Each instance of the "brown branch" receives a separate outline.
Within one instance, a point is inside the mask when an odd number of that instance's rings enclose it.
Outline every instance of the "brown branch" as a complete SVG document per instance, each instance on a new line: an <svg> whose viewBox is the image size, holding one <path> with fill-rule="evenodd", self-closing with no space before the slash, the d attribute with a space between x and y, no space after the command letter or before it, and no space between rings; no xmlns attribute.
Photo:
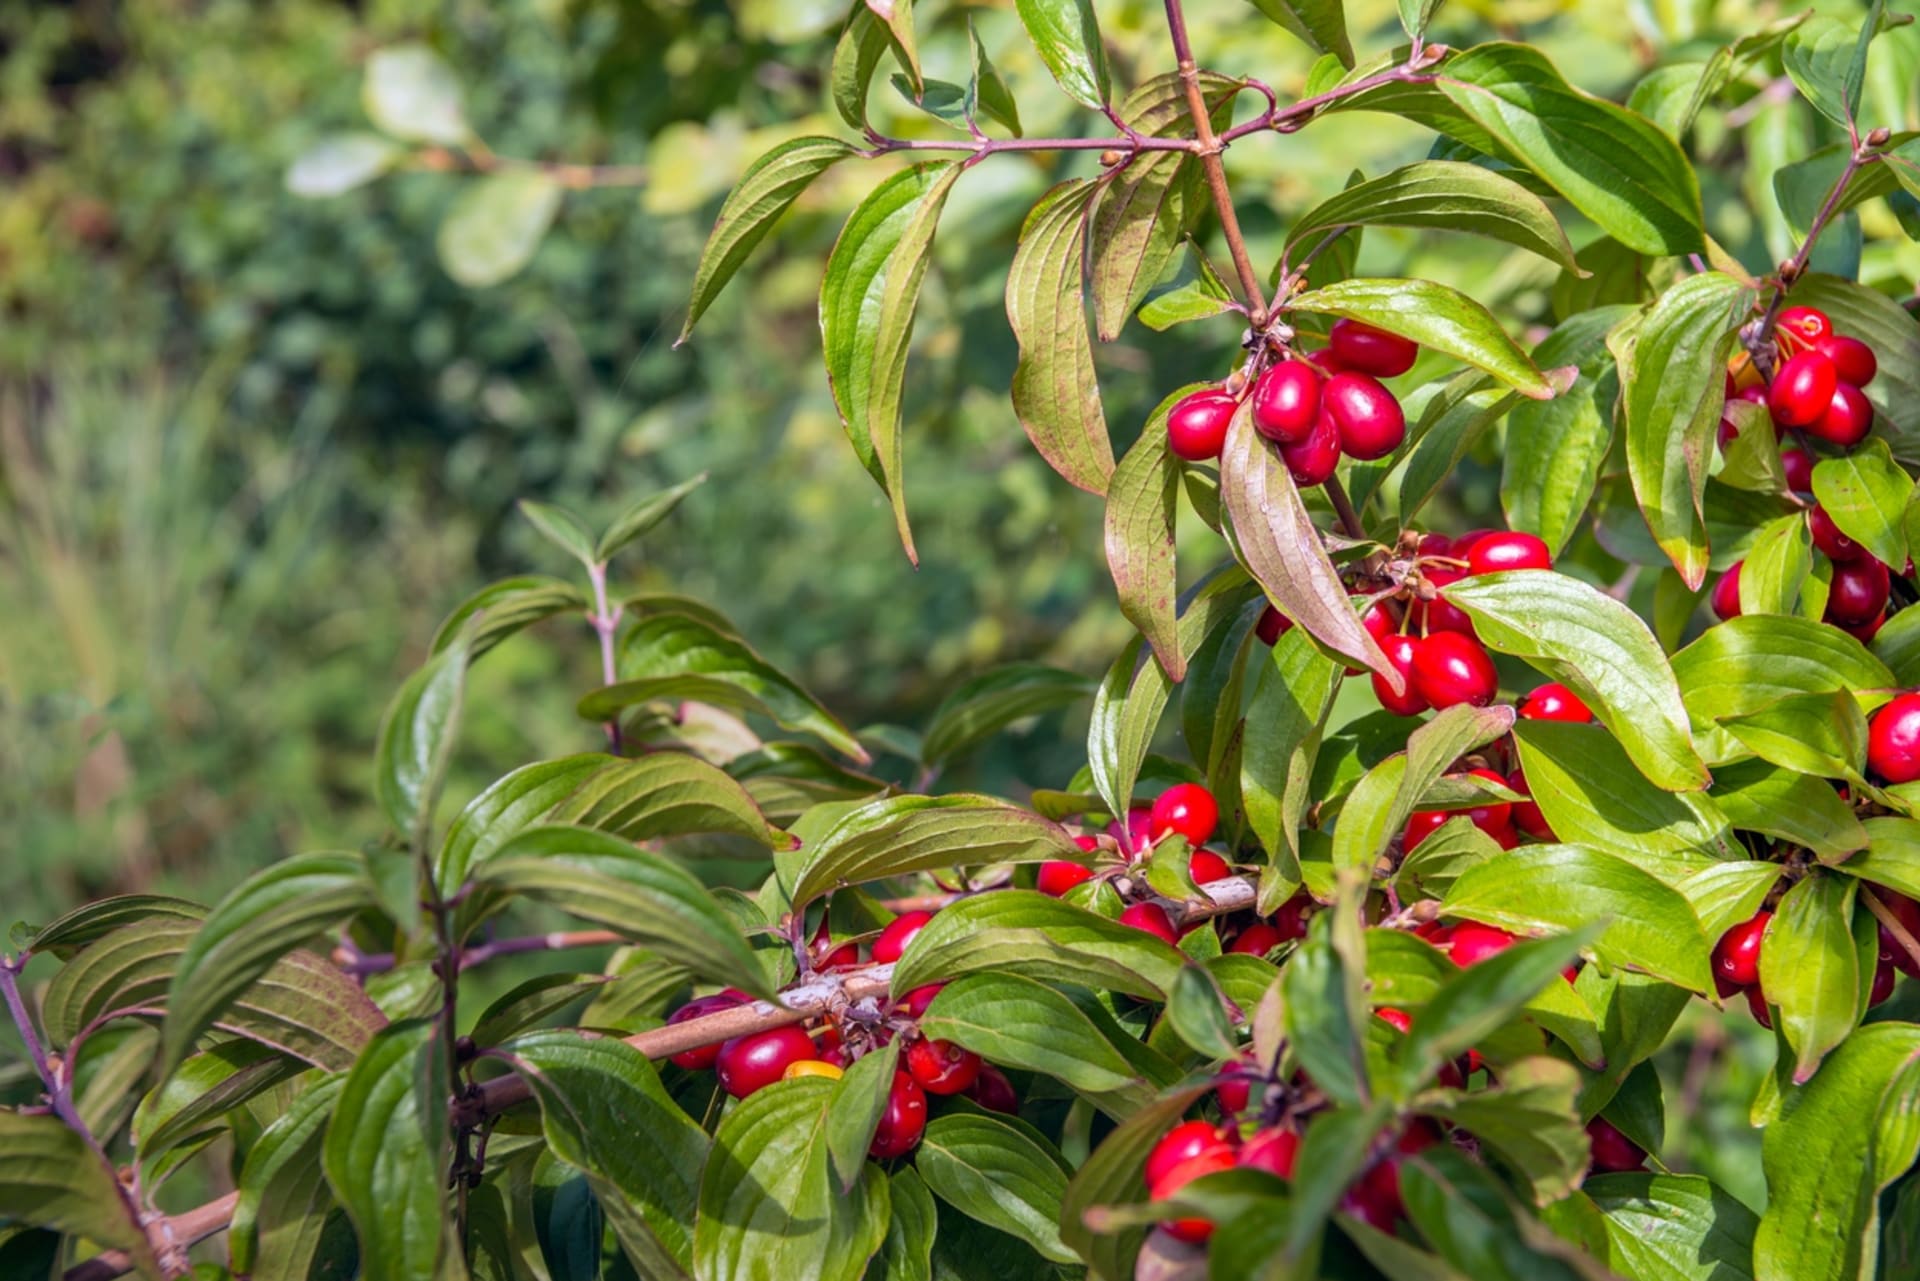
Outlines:
<svg viewBox="0 0 1920 1281"><path fill-rule="evenodd" d="M1818 239L1839 212L1839 205L1853 179L1864 166L1879 159L1875 152L1889 140L1889 131L1876 128L1863 138L1857 138L1845 166L1825 197L1793 257L1781 265L1774 281L1773 295L1754 337L1748 345L1757 359L1770 363L1769 349L1778 318L1790 290L1805 272ZM1771 373L1766 364L1762 371Z"/></svg>
<svg viewBox="0 0 1920 1281"><path fill-rule="evenodd" d="M149 1232L162 1231L181 1251L227 1228L237 1203L238 1192L230 1192L223 1197L164 1220L164 1229L160 1223L153 1224ZM124 1251L108 1250L78 1264L63 1273L63 1281L107 1281L133 1270L133 1261Z"/></svg>

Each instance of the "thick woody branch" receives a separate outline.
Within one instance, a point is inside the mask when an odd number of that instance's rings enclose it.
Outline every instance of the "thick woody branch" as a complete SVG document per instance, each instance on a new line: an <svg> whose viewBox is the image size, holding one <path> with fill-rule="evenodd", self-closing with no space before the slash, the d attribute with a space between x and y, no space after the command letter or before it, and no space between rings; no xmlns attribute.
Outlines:
<svg viewBox="0 0 1920 1281"><path fill-rule="evenodd" d="M165 1220L165 1234L179 1250L183 1250L229 1227L238 1197L238 1192L231 1192L222 1197ZM123 1251L109 1250L74 1266L64 1273L62 1281L109 1281L132 1270L133 1262Z"/></svg>

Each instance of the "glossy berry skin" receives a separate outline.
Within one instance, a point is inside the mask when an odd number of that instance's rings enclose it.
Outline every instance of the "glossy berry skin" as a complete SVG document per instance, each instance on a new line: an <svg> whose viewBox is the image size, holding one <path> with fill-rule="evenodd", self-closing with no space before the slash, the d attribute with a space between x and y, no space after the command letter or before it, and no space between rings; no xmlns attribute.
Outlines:
<svg viewBox="0 0 1920 1281"><path fill-rule="evenodd" d="M1322 406L1337 428L1341 449L1350 456L1362 460L1378 459L1392 453L1405 438L1405 417L1397 398L1369 374L1349 372L1336 375L1328 380L1322 395Z"/></svg>
<svg viewBox="0 0 1920 1281"><path fill-rule="evenodd" d="M1757 985L1745 989L1745 996L1751 1015L1761 1027L1771 1030L1773 1026L1764 991Z"/></svg>
<svg viewBox="0 0 1920 1281"><path fill-rule="evenodd" d="M1891 957L1883 955L1877 964L1869 995L1869 1006L1875 1006L1886 1000L1892 993L1897 980L1898 974Z"/></svg>
<svg viewBox="0 0 1920 1281"><path fill-rule="evenodd" d="M927 1103L925 1091L907 1072L896 1070L884 1109L869 1148L869 1155L879 1159L889 1159L904 1155L918 1145L927 1124Z"/></svg>
<svg viewBox="0 0 1920 1281"><path fill-rule="evenodd" d="M1259 1131L1242 1145L1237 1154L1237 1163L1240 1167L1259 1169L1288 1180L1292 1180L1301 1138L1294 1131L1277 1127Z"/></svg>
<svg viewBox="0 0 1920 1281"><path fill-rule="evenodd" d="M734 1038L721 1044L715 1063L719 1083L728 1094L736 1098L744 1098L781 1079L789 1064L818 1058L813 1039L798 1026L788 1025Z"/></svg>
<svg viewBox="0 0 1920 1281"><path fill-rule="evenodd" d="M1782 310L1777 319L1775 328L1786 332L1808 344L1815 344L1833 334L1833 328L1830 318L1823 312L1815 308L1803 306L1794 306Z"/></svg>
<svg viewBox="0 0 1920 1281"><path fill-rule="evenodd" d="M1202 461L1219 457L1222 450L1230 423L1238 405L1237 399L1223 389L1197 391L1181 399L1168 413L1167 424L1169 447L1176 456L1188 461Z"/></svg>
<svg viewBox="0 0 1920 1281"><path fill-rule="evenodd" d="M1303 891L1296 894L1286 902L1273 914L1271 921L1284 941L1298 940L1306 936L1309 920L1317 909L1315 901Z"/></svg>
<svg viewBox="0 0 1920 1281"><path fill-rule="evenodd" d="M1505 531L1487 535L1476 542L1467 557L1469 573L1474 575L1511 570L1546 570L1552 567L1551 553L1546 543L1535 535L1519 531Z"/></svg>
<svg viewBox="0 0 1920 1281"><path fill-rule="evenodd" d="M1748 920L1732 926L1719 939L1712 952L1711 965L1716 979L1736 988L1752 987L1760 982L1760 956L1764 933L1773 913L1763 910Z"/></svg>
<svg viewBox="0 0 1920 1281"><path fill-rule="evenodd" d="M1620 1173L1645 1169L1646 1151L1603 1118L1595 1117L1585 1126L1591 1145L1591 1169L1600 1173Z"/></svg>
<svg viewBox="0 0 1920 1281"><path fill-rule="evenodd" d="M1151 821L1149 808L1145 806L1136 806L1129 809L1124 828L1118 820L1109 823L1106 832L1118 843L1136 853L1144 849L1150 840Z"/></svg>
<svg viewBox="0 0 1920 1281"><path fill-rule="evenodd" d="M1263 957L1286 941L1280 930L1269 922L1257 921L1242 929L1226 949L1228 953L1249 955Z"/></svg>
<svg viewBox="0 0 1920 1281"><path fill-rule="evenodd" d="M1235 1164L1235 1152L1223 1145L1182 1162L1174 1167L1160 1180L1149 1184L1150 1195L1156 1200L1166 1199L1190 1182L1210 1174L1233 1168ZM1214 1227L1210 1221L1199 1217L1161 1222L1161 1228L1179 1240L1192 1244L1204 1243L1211 1235Z"/></svg>
<svg viewBox="0 0 1920 1281"><path fill-rule="evenodd" d="M1871 557L1838 565L1834 567L1825 614L1827 620L1846 626L1858 626L1868 623L1881 614L1887 605L1890 589L1890 572L1884 564Z"/></svg>
<svg viewBox="0 0 1920 1281"><path fill-rule="evenodd" d="M978 1075L967 1093L977 1103L988 1110L1008 1115L1015 1115L1018 1111L1018 1098L1009 1080L1001 1070L990 1064L983 1064Z"/></svg>
<svg viewBox="0 0 1920 1281"><path fill-rule="evenodd" d="M1178 934L1166 912L1156 903L1135 903L1123 910L1119 918L1121 923L1135 927L1153 935L1170 945L1177 945Z"/></svg>
<svg viewBox="0 0 1920 1281"><path fill-rule="evenodd" d="M1525 696L1517 708L1517 716L1522 719L1577 723L1591 723L1594 718L1592 712L1574 692L1562 683L1549 683L1537 687Z"/></svg>
<svg viewBox="0 0 1920 1281"><path fill-rule="evenodd" d="M875 939L870 952L874 963L889 963L898 961L911 941L932 918L933 913L924 911L913 911L899 915L885 927Z"/></svg>
<svg viewBox="0 0 1920 1281"><path fill-rule="evenodd" d="M1323 408L1309 434L1302 441L1279 446L1280 455L1297 486L1308 488L1323 484L1337 469L1341 454L1341 436L1339 428Z"/></svg>
<svg viewBox="0 0 1920 1281"><path fill-rule="evenodd" d="M908 1017L917 1019L924 1015L933 1000L945 986L945 982L939 982L918 987L908 992L900 1001L898 1007L900 1011Z"/></svg>
<svg viewBox="0 0 1920 1281"><path fill-rule="evenodd" d="M1173 1169L1191 1159L1217 1149L1231 1150L1231 1145L1222 1130L1204 1120L1189 1120L1176 1125L1163 1136L1148 1153L1144 1168L1145 1183L1151 1188L1163 1182Z"/></svg>
<svg viewBox="0 0 1920 1281"><path fill-rule="evenodd" d="M1785 361L1777 371L1768 391L1767 405L1775 423L1784 427L1808 427L1825 414L1833 401L1838 378L1834 363L1826 356L1816 351L1803 351Z"/></svg>
<svg viewBox="0 0 1920 1281"><path fill-rule="evenodd" d="M1461 704L1483 707L1492 703L1498 691L1498 676L1487 650L1474 638L1450 632L1435 632L1423 640L1414 654L1412 669L1415 686L1421 698L1433 708L1442 709Z"/></svg>
<svg viewBox="0 0 1920 1281"><path fill-rule="evenodd" d="M1382 642L1381 646L1389 663L1404 679L1405 693L1394 694L1379 673L1374 673L1371 678L1373 688L1382 708L1399 716L1412 716L1428 710L1430 704L1419 691L1413 675L1416 658L1423 643L1411 636L1393 636Z"/></svg>
<svg viewBox="0 0 1920 1281"><path fill-rule="evenodd" d="M1252 416L1256 430L1268 439L1284 444L1298 443L1310 434L1319 412L1322 392L1322 375L1314 366L1301 359L1289 359L1278 363L1266 370L1255 383L1252 393Z"/></svg>
<svg viewBox="0 0 1920 1281"><path fill-rule="evenodd" d="M1403 1034L1409 1033L1411 1026L1411 1016L1401 1009L1390 1007L1383 1007L1374 1011L1377 1017Z"/></svg>
<svg viewBox="0 0 1920 1281"><path fill-rule="evenodd" d="M1439 631L1454 632L1471 637L1476 635L1470 616L1449 601L1442 594L1419 603L1417 619L1429 633ZM1423 578L1438 590L1468 577L1468 571L1444 566L1429 566L1422 569Z"/></svg>
<svg viewBox="0 0 1920 1281"><path fill-rule="evenodd" d="M1832 397L1828 411L1804 428L1808 434L1841 447L1850 447L1865 439L1872 429L1874 418L1873 406L1863 392L1851 384L1839 383Z"/></svg>
<svg viewBox="0 0 1920 1281"><path fill-rule="evenodd" d="M1267 605L1256 624L1255 633L1259 640L1270 647L1276 644L1293 625L1291 620L1271 605Z"/></svg>
<svg viewBox="0 0 1920 1281"><path fill-rule="evenodd" d="M1394 377L1407 372L1415 362L1419 348L1414 341L1349 318L1341 318L1331 326L1329 349L1343 367L1381 377Z"/></svg>
<svg viewBox="0 0 1920 1281"><path fill-rule="evenodd" d="M1180 783L1168 788L1153 802L1150 812L1149 840L1158 841L1170 833L1183 836L1196 849L1210 839L1217 827L1218 807L1211 793L1202 785L1191 783Z"/></svg>
<svg viewBox="0 0 1920 1281"><path fill-rule="evenodd" d="M1450 955L1456 965L1465 968L1502 951L1517 941L1515 936L1502 930L1474 922L1464 922L1454 927Z"/></svg>
<svg viewBox="0 0 1920 1281"><path fill-rule="evenodd" d="M1877 374L1877 356L1871 347L1859 339L1838 335L1826 335L1815 342L1815 349L1832 360L1840 381L1861 388L1869 385Z"/></svg>
<svg viewBox="0 0 1920 1281"><path fill-rule="evenodd" d="M982 1064L980 1056L947 1040L922 1038L913 1041L906 1047L902 1060L908 1073L927 1093L941 1096L957 1094L967 1090L978 1077Z"/></svg>
<svg viewBox="0 0 1920 1281"><path fill-rule="evenodd" d="M1710 606L1716 617L1723 621L1740 616L1739 574L1744 561L1737 561L1725 571L1717 581L1710 595Z"/></svg>
<svg viewBox="0 0 1920 1281"><path fill-rule="evenodd" d="M1869 770L1889 784L1900 784L1920 779L1920 692L1908 692L1897 696L1882 707L1871 717L1867 759Z"/></svg>
<svg viewBox="0 0 1920 1281"><path fill-rule="evenodd" d="M1836 563L1843 563L1857 560L1866 554L1865 549L1856 542L1841 532L1828 513L1821 506L1815 506L1808 511L1808 525L1814 546Z"/></svg>
<svg viewBox="0 0 1920 1281"><path fill-rule="evenodd" d="M722 994L696 998L675 1010L666 1020L669 1026L738 1006L741 1002L736 998ZM676 1066L690 1070L706 1070L713 1067L721 1049L719 1043L693 1048L670 1056L670 1061Z"/></svg>
<svg viewBox="0 0 1920 1281"><path fill-rule="evenodd" d="M1797 448L1782 450L1781 461L1788 489L1795 493L1811 493L1814 460L1806 450Z"/></svg>
<svg viewBox="0 0 1920 1281"><path fill-rule="evenodd" d="M1091 879L1094 874L1093 870L1076 863L1060 860L1051 860L1042 863L1037 874L1036 887L1041 893L1057 898L1062 897L1074 887Z"/></svg>
<svg viewBox="0 0 1920 1281"><path fill-rule="evenodd" d="M1229 878L1233 873L1232 868L1222 856L1210 850L1198 850L1191 855L1189 863L1189 875L1196 885L1203 885Z"/></svg>

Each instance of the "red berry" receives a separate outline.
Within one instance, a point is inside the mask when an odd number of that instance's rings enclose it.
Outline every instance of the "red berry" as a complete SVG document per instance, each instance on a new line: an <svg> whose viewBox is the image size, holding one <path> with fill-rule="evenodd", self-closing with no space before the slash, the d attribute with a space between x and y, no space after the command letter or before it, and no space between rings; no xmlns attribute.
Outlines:
<svg viewBox="0 0 1920 1281"><path fill-rule="evenodd" d="M1850 562L1866 554L1864 548L1840 531L1823 507L1817 505L1808 510L1808 524L1814 546L1836 563Z"/></svg>
<svg viewBox="0 0 1920 1281"><path fill-rule="evenodd" d="M1275 364L1260 376L1252 391L1252 416L1255 427L1263 436L1280 443L1296 443L1306 438L1314 426L1321 400L1321 374L1311 364L1299 359L1288 359Z"/></svg>
<svg viewBox="0 0 1920 1281"><path fill-rule="evenodd" d="M1771 1030L1773 1026L1763 989L1756 985L1745 989L1745 997L1752 1017L1764 1028Z"/></svg>
<svg viewBox="0 0 1920 1281"><path fill-rule="evenodd" d="M1309 921L1317 906L1312 898L1302 890L1293 896L1276 911L1271 919L1275 928L1279 931L1282 941L1294 941L1306 936Z"/></svg>
<svg viewBox="0 0 1920 1281"><path fill-rule="evenodd" d="M1453 544L1449 536L1436 532L1430 531L1420 535L1416 548L1416 554L1425 557L1450 557L1453 553Z"/></svg>
<svg viewBox="0 0 1920 1281"><path fill-rule="evenodd" d="M1174 1168L1187 1161L1216 1149L1231 1150L1231 1145L1222 1129L1202 1120L1189 1120L1174 1126L1149 1150L1144 1169L1145 1180L1151 1189L1161 1183Z"/></svg>
<svg viewBox="0 0 1920 1281"><path fill-rule="evenodd" d="M1407 372L1416 360L1420 348L1411 340L1348 318L1335 320L1330 331L1330 350L1344 367L1382 377L1393 377Z"/></svg>
<svg viewBox="0 0 1920 1281"><path fill-rule="evenodd" d="M1261 1130L1243 1144L1237 1155L1237 1164L1242 1167L1261 1169L1285 1179L1292 1179L1300 1143L1300 1137L1292 1130L1274 1127Z"/></svg>
<svg viewBox="0 0 1920 1281"><path fill-rule="evenodd" d="M693 999L675 1010L666 1020L669 1026L738 1006L742 1002L731 996L720 994ZM670 1061L681 1068L691 1070L705 1070L713 1067L720 1051L720 1044L716 1043L686 1050L670 1056Z"/></svg>
<svg viewBox="0 0 1920 1281"><path fill-rule="evenodd" d="M933 1000L945 986L944 982L922 985L911 990L900 1000L898 1009L908 1017L915 1019L922 1017Z"/></svg>
<svg viewBox="0 0 1920 1281"><path fill-rule="evenodd" d="M1526 696L1518 706L1517 715L1523 719L1578 723L1591 723L1594 718L1592 712L1574 692L1562 683L1548 683L1537 687Z"/></svg>
<svg viewBox="0 0 1920 1281"><path fill-rule="evenodd" d="M1889 784L1900 784L1920 779L1920 692L1908 692L1896 696L1871 717L1867 759L1869 769Z"/></svg>
<svg viewBox="0 0 1920 1281"><path fill-rule="evenodd" d="M1170 945L1177 945L1178 935L1167 913L1156 903L1144 902L1133 904L1124 909L1119 918L1120 922L1142 930L1159 938Z"/></svg>
<svg viewBox="0 0 1920 1281"><path fill-rule="evenodd" d="M1401 1009L1389 1007L1383 1007L1375 1011L1376 1016L1403 1034L1409 1032L1411 1027L1411 1016Z"/></svg>
<svg viewBox="0 0 1920 1281"><path fill-rule="evenodd" d="M1876 967L1869 994L1869 1006L1878 1005L1891 995L1897 979L1897 972L1891 956L1882 955Z"/></svg>
<svg viewBox="0 0 1920 1281"><path fill-rule="evenodd" d="M1337 471L1341 450L1341 437L1339 428L1323 408L1308 435L1299 442L1279 446L1279 453L1297 486L1308 488L1322 484Z"/></svg>
<svg viewBox="0 0 1920 1281"><path fill-rule="evenodd" d="M1855 446L1870 433L1874 418L1874 411L1871 403L1861 390L1849 383L1839 383L1826 412L1805 428L1809 435L1843 447Z"/></svg>
<svg viewBox="0 0 1920 1281"><path fill-rule="evenodd" d="M1551 553L1546 543L1537 536L1518 530L1490 534L1478 540L1467 557L1469 573L1475 575L1509 570L1548 569L1552 567Z"/></svg>
<svg viewBox="0 0 1920 1281"><path fill-rule="evenodd" d="M1158 1183L1150 1183L1150 1194L1155 1201L1170 1197L1187 1184L1206 1175L1233 1168L1236 1160L1233 1148L1222 1145L1187 1160L1174 1167ZM1205 1242L1212 1234L1213 1224L1205 1218L1190 1218L1163 1222L1160 1227L1178 1239L1193 1244Z"/></svg>
<svg viewBox="0 0 1920 1281"><path fill-rule="evenodd" d="M1203 885L1229 878L1233 875L1233 869L1221 855L1209 850L1198 850L1190 856L1189 875L1196 885Z"/></svg>
<svg viewBox="0 0 1920 1281"><path fill-rule="evenodd" d="M1228 1067L1216 1081L1214 1092L1223 1113L1231 1118L1245 1110L1251 1097L1253 1082L1250 1060L1243 1060L1241 1064Z"/></svg>
<svg viewBox="0 0 1920 1281"><path fill-rule="evenodd" d="M1369 460L1381 458L1393 452L1405 438L1405 417L1397 398L1374 378L1364 373L1341 373L1327 381L1322 400L1324 410L1336 425L1342 450L1356 459Z"/></svg>
<svg viewBox="0 0 1920 1281"><path fill-rule="evenodd" d="M1812 472L1814 461L1806 449L1790 448L1781 452L1781 460L1788 489L1796 493L1810 492L1812 485Z"/></svg>
<svg viewBox="0 0 1920 1281"><path fill-rule="evenodd" d="M1263 611L1256 625L1255 634L1261 642L1271 647L1277 643L1293 625L1292 621L1269 604Z"/></svg>
<svg viewBox="0 0 1920 1281"><path fill-rule="evenodd" d="M1109 823L1106 832L1119 843L1137 853L1150 843L1151 811L1147 806L1136 806L1129 809L1124 828L1117 819Z"/></svg>
<svg viewBox="0 0 1920 1281"><path fill-rule="evenodd" d="M1886 613L1881 613L1864 623L1843 625L1842 629L1865 645L1870 645L1886 620Z"/></svg>
<svg viewBox="0 0 1920 1281"><path fill-rule="evenodd" d="M1498 693L1498 676L1487 650L1474 638L1451 632L1436 632L1424 639L1414 652L1412 667L1414 684L1421 698L1437 710L1461 704L1488 706Z"/></svg>
<svg viewBox="0 0 1920 1281"><path fill-rule="evenodd" d="M1862 388L1871 383L1877 373L1877 356L1869 345L1856 338L1831 334L1820 338L1815 342L1815 349L1829 358L1835 366L1840 381Z"/></svg>
<svg viewBox="0 0 1920 1281"><path fill-rule="evenodd" d="M1398 629L1397 621L1384 602L1376 602L1363 611L1362 620L1364 628L1378 643L1385 644L1389 638L1397 633Z"/></svg>
<svg viewBox="0 0 1920 1281"><path fill-rule="evenodd" d="M1329 347L1305 353L1303 358L1327 376L1345 371L1346 367Z"/></svg>
<svg viewBox="0 0 1920 1281"><path fill-rule="evenodd" d="M1714 614L1723 621L1738 617L1741 613L1739 587L1739 576L1743 561L1735 561L1718 579L1710 595L1710 605Z"/></svg>
<svg viewBox="0 0 1920 1281"><path fill-rule="evenodd" d="M1764 931L1773 913L1763 910L1748 920L1734 925L1723 934L1714 947L1711 960L1715 977L1735 987L1751 987L1760 981L1759 964Z"/></svg>
<svg viewBox="0 0 1920 1281"><path fill-rule="evenodd" d="M1490 833L1496 829L1509 824L1512 807L1511 803L1503 801L1489 801L1470 807L1464 811L1476 827ZM1489 768L1476 768L1470 771L1469 777L1476 777L1504 787L1507 781L1504 776Z"/></svg>
<svg viewBox="0 0 1920 1281"><path fill-rule="evenodd" d="M1503 930L1474 922L1464 922L1454 927L1450 955L1455 964L1465 968L1504 950L1517 941L1515 936Z"/></svg>
<svg viewBox="0 0 1920 1281"><path fill-rule="evenodd" d="M1591 1143L1591 1169L1601 1173L1615 1173L1641 1170L1645 1168L1646 1151L1603 1118L1595 1116L1585 1127Z"/></svg>
<svg viewBox="0 0 1920 1281"><path fill-rule="evenodd" d="M872 944L871 955L874 963L889 963L898 961L911 941L932 918L933 913L925 911L913 911L899 915L883 929Z"/></svg>
<svg viewBox="0 0 1920 1281"><path fill-rule="evenodd" d="M1018 1098L1009 1080L1001 1070L990 1064L983 1064L977 1077L968 1091L969 1097L988 1110L1008 1115L1018 1114Z"/></svg>
<svg viewBox="0 0 1920 1281"><path fill-rule="evenodd" d="M883 1112L869 1147L869 1154L875 1158L886 1159L902 1156L918 1145L927 1124L927 1099L921 1085L907 1072L896 1070Z"/></svg>
<svg viewBox="0 0 1920 1281"><path fill-rule="evenodd" d="M1063 896L1074 887L1092 878L1094 874L1093 870L1076 863L1060 860L1051 860L1042 863L1038 871L1036 885L1039 892L1057 898Z"/></svg>
<svg viewBox="0 0 1920 1281"><path fill-rule="evenodd" d="M1426 632L1447 631L1472 636L1476 635L1470 616L1447 600L1443 594L1419 603L1416 621L1422 624ZM1468 571L1440 566L1422 567L1422 575L1434 588L1439 589L1468 577Z"/></svg>
<svg viewBox="0 0 1920 1281"><path fill-rule="evenodd" d="M1553 841L1557 839L1539 807L1532 799L1515 803L1513 807L1513 819L1519 829L1536 840ZM1517 765L1508 778L1508 784L1514 790L1530 797L1530 792L1522 768Z"/></svg>
<svg viewBox="0 0 1920 1281"><path fill-rule="evenodd" d="M1402 838L1403 852L1410 852L1453 816L1449 811L1432 810L1428 811L1415 811L1410 814Z"/></svg>
<svg viewBox="0 0 1920 1281"><path fill-rule="evenodd" d="M1739 390L1732 399L1740 402L1761 405L1767 404L1768 398L1768 389L1764 384L1756 383Z"/></svg>
<svg viewBox="0 0 1920 1281"><path fill-rule="evenodd" d="M1379 672L1373 673L1371 679L1374 691L1382 707L1388 711L1401 716L1412 716L1428 710L1430 703L1420 694L1413 674L1417 655L1421 647L1420 642L1409 636L1392 636L1381 644L1389 664L1404 678L1405 693L1394 694Z"/></svg>
<svg viewBox="0 0 1920 1281"><path fill-rule="evenodd" d="M1838 378L1834 363L1826 356L1816 351L1803 351L1785 361L1778 370L1769 389L1767 403L1775 424L1786 427L1808 427L1827 412L1834 399Z"/></svg>
<svg viewBox="0 0 1920 1281"><path fill-rule="evenodd" d="M1888 601L1890 589L1890 572L1883 563L1870 557L1834 566L1825 613L1826 620L1846 626L1860 625L1870 622L1883 611Z"/></svg>
<svg viewBox="0 0 1920 1281"><path fill-rule="evenodd" d="M1190 846L1197 848L1211 838L1217 826L1218 807L1211 793L1203 786L1193 783L1180 783L1166 789L1153 803L1150 812L1149 840L1157 841L1170 833L1176 833L1186 838Z"/></svg>
<svg viewBox="0 0 1920 1281"><path fill-rule="evenodd" d="M978 1076L982 1063L980 1056L945 1039L935 1040L922 1037L907 1045L903 1058L907 1072L926 1092L937 1095L953 1095L968 1089Z"/></svg>
<svg viewBox="0 0 1920 1281"><path fill-rule="evenodd" d="M1793 306L1783 310L1777 318L1776 327L1810 344L1832 335L1833 329L1831 321L1825 313L1815 308L1804 306Z"/></svg>
<svg viewBox="0 0 1920 1281"><path fill-rule="evenodd" d="M1225 390L1213 389L1193 393L1178 401L1169 412L1167 419L1169 446L1175 455L1187 461L1200 461L1219 457L1222 450L1230 423L1238 405L1237 400Z"/></svg>
<svg viewBox="0 0 1920 1281"><path fill-rule="evenodd" d="M1287 941L1278 928L1268 922L1256 921L1241 930L1226 950L1231 953L1263 957Z"/></svg>
<svg viewBox="0 0 1920 1281"><path fill-rule="evenodd" d="M789 1064L817 1058L817 1049L811 1037L798 1026L788 1025L730 1039L721 1045L715 1063L719 1083L726 1092L736 1098L743 1098L780 1079Z"/></svg>

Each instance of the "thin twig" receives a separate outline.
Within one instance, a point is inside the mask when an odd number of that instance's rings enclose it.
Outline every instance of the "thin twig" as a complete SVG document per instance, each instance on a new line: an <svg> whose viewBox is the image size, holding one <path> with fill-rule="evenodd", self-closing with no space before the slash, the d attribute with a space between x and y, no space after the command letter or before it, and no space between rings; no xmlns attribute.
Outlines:
<svg viewBox="0 0 1920 1281"><path fill-rule="evenodd" d="M589 620L597 635L600 649L603 685L610 686L617 683L616 637L624 605L609 606L607 586L607 565L604 560L587 566L594 598L594 611ZM606 725L610 751L615 757L622 754L623 747L619 713L617 709Z"/></svg>
<svg viewBox="0 0 1920 1281"><path fill-rule="evenodd" d="M1862 167L1880 158L1874 153L1889 140L1888 130L1876 129L1863 138L1857 138L1842 171L1826 195L1794 256L1780 266L1774 280L1773 294L1769 306L1748 346L1757 360L1763 362L1763 372L1770 373L1770 347L1775 328L1789 291L1805 272L1818 239L1838 213L1840 204L1849 186Z"/></svg>

